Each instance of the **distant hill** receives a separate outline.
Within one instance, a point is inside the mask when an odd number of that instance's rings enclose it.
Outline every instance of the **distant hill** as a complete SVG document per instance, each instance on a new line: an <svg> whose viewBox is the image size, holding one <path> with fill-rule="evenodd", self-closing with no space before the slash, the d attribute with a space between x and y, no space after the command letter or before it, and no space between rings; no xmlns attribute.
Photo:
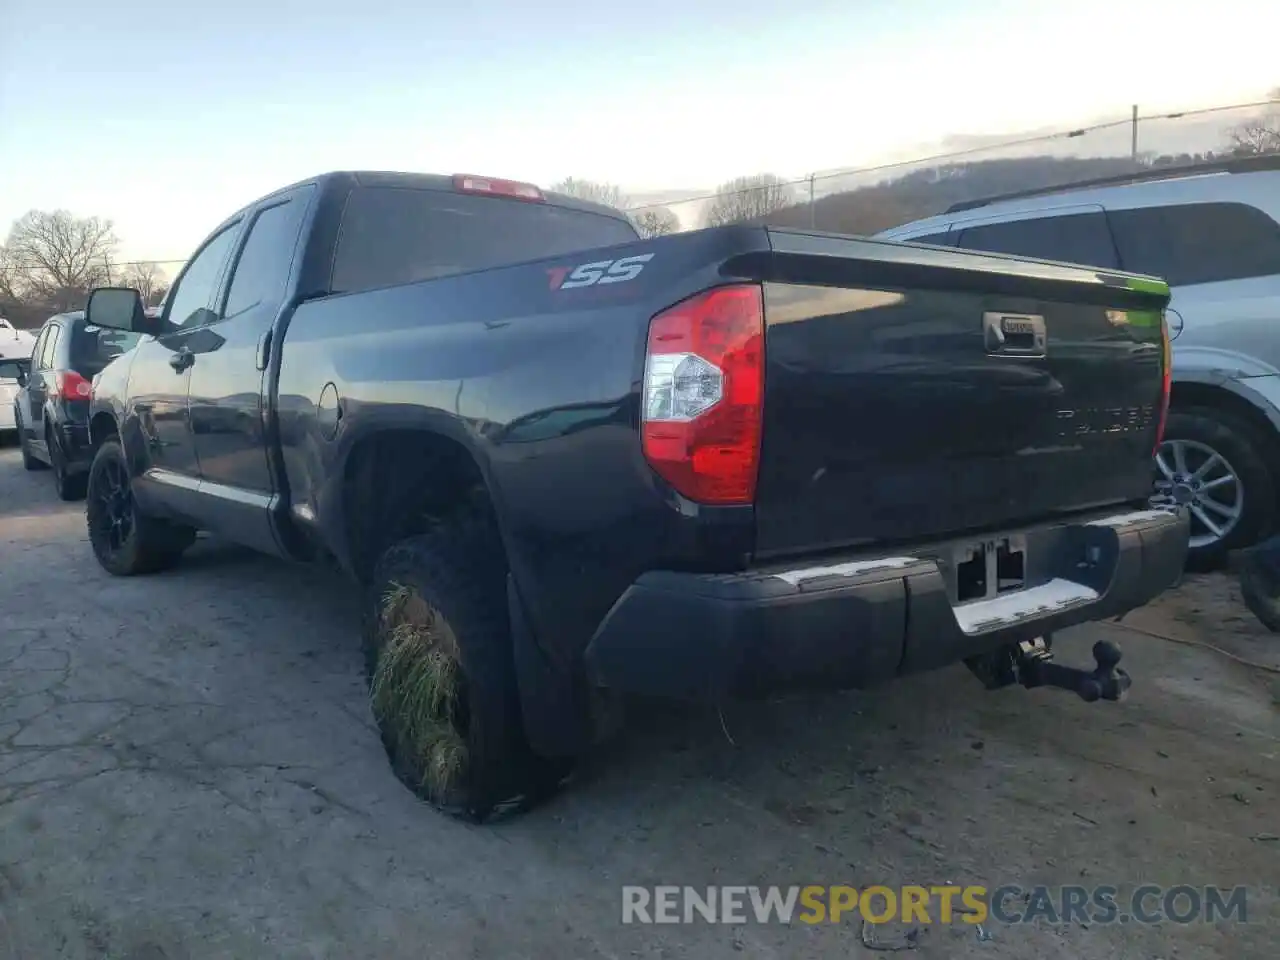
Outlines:
<svg viewBox="0 0 1280 960"><path fill-rule="evenodd" d="M1031 156L946 164L920 169L871 185L816 198L812 214L807 202L781 209L765 219L771 226L814 227L821 230L864 235L943 212L953 204L1013 192L1061 186L1084 180L1120 175L1155 166L1184 165L1213 159L1213 154L1147 157L1138 163L1127 157L1091 157Z"/></svg>

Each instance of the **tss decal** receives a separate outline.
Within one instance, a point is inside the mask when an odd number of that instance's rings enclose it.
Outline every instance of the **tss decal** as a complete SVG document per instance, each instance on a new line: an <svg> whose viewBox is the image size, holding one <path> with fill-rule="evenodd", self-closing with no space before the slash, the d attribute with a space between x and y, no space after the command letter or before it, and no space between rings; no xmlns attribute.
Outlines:
<svg viewBox="0 0 1280 960"><path fill-rule="evenodd" d="M614 260L604 260L583 264L574 268L561 267L548 270L551 289L560 290L626 282L639 276L645 265L654 257L653 252Z"/></svg>

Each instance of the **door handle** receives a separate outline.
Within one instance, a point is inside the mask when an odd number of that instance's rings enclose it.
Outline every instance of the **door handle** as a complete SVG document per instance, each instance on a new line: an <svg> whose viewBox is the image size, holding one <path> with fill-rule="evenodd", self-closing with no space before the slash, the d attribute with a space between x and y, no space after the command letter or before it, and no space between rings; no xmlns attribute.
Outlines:
<svg viewBox="0 0 1280 960"><path fill-rule="evenodd" d="M168 361L169 365L177 372L182 372L194 364L195 357L188 348L184 347L170 356Z"/></svg>
<svg viewBox="0 0 1280 960"><path fill-rule="evenodd" d="M983 316L984 338L987 354L1020 357L1041 358L1045 356L1047 333L1044 317L1038 315L989 312Z"/></svg>
<svg viewBox="0 0 1280 960"><path fill-rule="evenodd" d="M256 368L261 371L265 371L269 361L272 333L269 329L260 337L257 345L256 358Z"/></svg>

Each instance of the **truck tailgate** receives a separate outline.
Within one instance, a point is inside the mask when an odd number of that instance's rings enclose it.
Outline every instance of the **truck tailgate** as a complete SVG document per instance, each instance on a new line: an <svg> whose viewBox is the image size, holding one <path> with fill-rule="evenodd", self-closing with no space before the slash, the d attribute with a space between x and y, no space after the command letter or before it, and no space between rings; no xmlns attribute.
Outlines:
<svg viewBox="0 0 1280 960"><path fill-rule="evenodd" d="M1163 318L1169 290L1160 281L1105 274L1087 268L837 237L770 231L774 265L765 284L766 366L763 435L756 505L758 554L763 555L937 537L998 528L1094 507L1142 500L1151 492L1151 457L1160 425L1167 358Z"/></svg>

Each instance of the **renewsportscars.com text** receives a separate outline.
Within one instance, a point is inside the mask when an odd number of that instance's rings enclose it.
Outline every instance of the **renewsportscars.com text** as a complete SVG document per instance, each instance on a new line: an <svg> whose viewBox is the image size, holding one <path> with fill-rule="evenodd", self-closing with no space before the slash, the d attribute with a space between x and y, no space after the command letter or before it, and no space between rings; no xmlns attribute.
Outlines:
<svg viewBox="0 0 1280 960"><path fill-rule="evenodd" d="M838 923L861 920L874 924L895 922L926 924L963 922L968 924L1077 923L1101 924L1134 922L1142 924L1233 921L1248 922L1247 888L1180 885L1167 887L1139 884L1122 896L1119 886L999 886L872 886L860 890L850 886L628 886L623 887L622 922L628 924L747 924Z"/></svg>

